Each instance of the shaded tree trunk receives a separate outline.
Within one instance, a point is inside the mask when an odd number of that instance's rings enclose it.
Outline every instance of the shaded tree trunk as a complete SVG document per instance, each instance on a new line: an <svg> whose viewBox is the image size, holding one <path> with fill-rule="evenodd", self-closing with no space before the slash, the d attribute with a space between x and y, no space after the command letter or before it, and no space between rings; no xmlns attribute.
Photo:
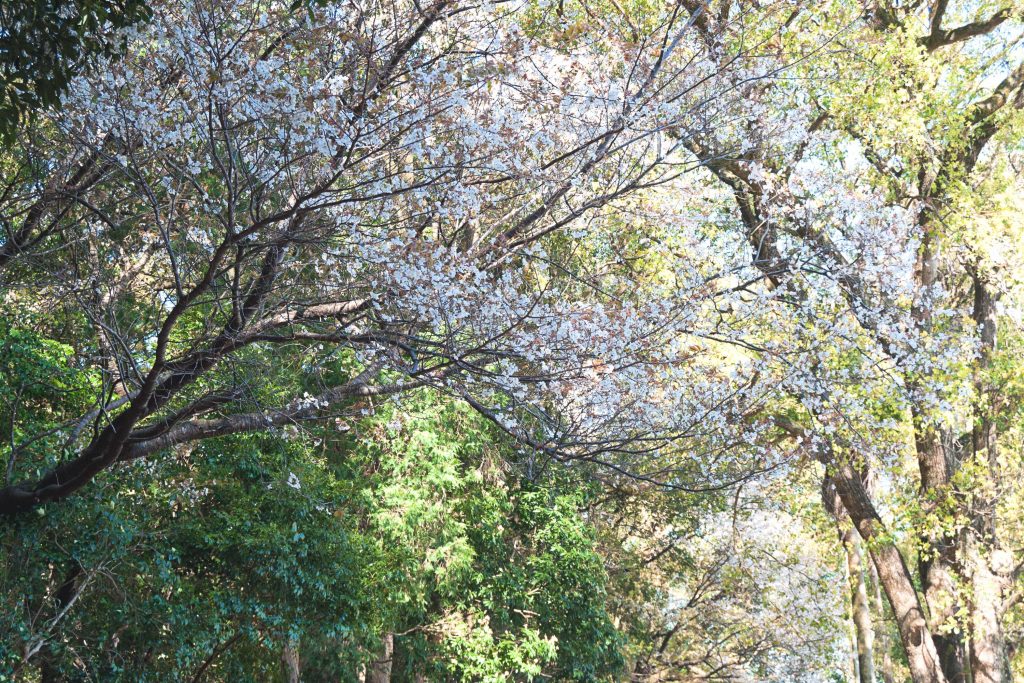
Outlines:
<svg viewBox="0 0 1024 683"><path fill-rule="evenodd" d="M850 464L838 460L830 449L820 456L831 472L838 496L861 537L866 543L880 580L894 613L901 642L904 648L914 683L949 683L941 667L937 650L909 570L900 552L887 536L883 523L868 496L861 478Z"/></svg>
<svg viewBox="0 0 1024 683"><path fill-rule="evenodd" d="M855 632L857 667L859 683L875 683L874 662L874 631L868 598L860 541L856 532L852 527L840 532L842 542L846 552L848 572L849 572L852 616Z"/></svg>
<svg viewBox="0 0 1024 683"><path fill-rule="evenodd" d="M367 672L366 683L390 683L394 651L394 634L388 633L382 637L381 649L377 658L370 665Z"/></svg>
<svg viewBox="0 0 1024 683"><path fill-rule="evenodd" d="M885 608L881 595L881 588L876 568L872 563L867 563L871 576L872 590L871 594L872 602L872 607L877 618L876 623L881 627L876 631L878 646L875 651L881 653L881 676L884 683L895 683L895 677L891 653L890 637L886 623Z"/></svg>
<svg viewBox="0 0 1024 683"><path fill-rule="evenodd" d="M301 677L301 667L298 646L298 642L294 641L289 641L284 647L282 653L282 663L284 671L285 679L287 683L300 683Z"/></svg>
<svg viewBox="0 0 1024 683"><path fill-rule="evenodd" d="M919 560L918 571L929 615L929 626L932 631L942 668L949 683L964 683L964 646L961 636L941 627L953 623L960 605L956 577L956 538L944 533L927 535L923 540L930 551ZM915 414L916 447L920 478L921 498L925 505L933 505L948 493L952 468L939 431L922 424L923 418Z"/></svg>

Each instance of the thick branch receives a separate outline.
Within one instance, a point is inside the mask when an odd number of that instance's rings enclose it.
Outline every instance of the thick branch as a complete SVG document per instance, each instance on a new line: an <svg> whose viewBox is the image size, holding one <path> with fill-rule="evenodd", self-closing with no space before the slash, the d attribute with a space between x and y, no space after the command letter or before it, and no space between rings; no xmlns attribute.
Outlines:
<svg viewBox="0 0 1024 683"><path fill-rule="evenodd" d="M428 385L429 380L425 379L380 386L370 386L362 380L361 375L349 383L330 390L310 399L300 400L281 408L237 414L209 420L195 420L178 424L157 437L130 444L120 457L121 461L137 459L181 443L192 442L231 434L256 432L318 418L328 409L345 400L364 397L393 395Z"/></svg>
<svg viewBox="0 0 1024 683"><path fill-rule="evenodd" d="M941 15L933 16L930 35L920 38L920 43L930 52L940 48L967 40L973 37L988 34L1012 16L1009 8L1004 8L985 19L970 23L951 29L945 30L941 28ZM941 0L938 4L944 7L946 3Z"/></svg>
<svg viewBox="0 0 1024 683"><path fill-rule="evenodd" d="M988 97L974 105L970 112L970 120L977 125L1001 109L1015 93L1019 96L1020 87L1024 82L1024 62L1022 62L1002 81Z"/></svg>

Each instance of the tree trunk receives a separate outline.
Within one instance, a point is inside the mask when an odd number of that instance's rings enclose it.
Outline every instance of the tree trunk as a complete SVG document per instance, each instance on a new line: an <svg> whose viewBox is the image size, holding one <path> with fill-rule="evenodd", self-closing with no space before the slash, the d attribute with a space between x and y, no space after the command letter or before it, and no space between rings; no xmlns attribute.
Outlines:
<svg viewBox="0 0 1024 683"><path fill-rule="evenodd" d="M876 568L869 562L868 566L872 579L872 607L877 617L877 622L880 626L877 633L879 646L875 652L881 652L881 676L884 683L895 683L895 677L890 650L891 649L888 628L886 624L885 608L881 595L881 588Z"/></svg>
<svg viewBox="0 0 1024 683"><path fill-rule="evenodd" d="M914 683L949 683L941 667L937 650L906 566L897 549L890 543L884 542L871 554L882 584L895 614L901 641L907 656L909 666ZM870 537L870 522L866 526Z"/></svg>
<svg viewBox="0 0 1024 683"><path fill-rule="evenodd" d="M939 628L953 620L958 610L959 597L956 590L955 539L942 534L925 536L924 540L930 551L919 563L918 570L929 617L928 624L931 630L942 669L949 683L964 683L963 646L962 637L957 633ZM915 443L920 479L921 502L926 508L946 495L954 467L943 443L942 433L931 424L929 417L917 404L911 410L915 433ZM934 209L926 208L920 215L923 236L917 271L919 297L912 308L912 316L920 330L926 331L932 328L934 290L939 286L939 266L943 243L942 221L933 213ZM922 176L920 190L923 196L929 196L940 170L936 170ZM913 384L927 384L927 376ZM921 387L913 386L915 392Z"/></svg>
<svg viewBox="0 0 1024 683"><path fill-rule="evenodd" d="M999 548L997 531L996 508L998 504L999 463L998 459L996 418L999 402L997 388L993 386L989 374L997 342L996 297L989 283L978 267L971 272L974 294L973 319L979 330L980 355L975 367L974 379L975 393L974 427L972 435L972 450L977 463L987 465L987 480L972 506L972 526L966 530L964 543L965 567L972 589L970 612L970 667L974 683L1002 683L1011 679L1007 668L1006 645L1000 617L1003 609L1004 578L994 571L990 560Z"/></svg>
<svg viewBox="0 0 1024 683"><path fill-rule="evenodd" d="M975 547L968 551L972 566L972 601L970 619L971 632L970 653L971 670L974 683L1009 683L1010 678L1005 675L1005 644L1000 621L1001 596L1003 588L1001 578L990 569L984 558Z"/></svg>
<svg viewBox="0 0 1024 683"><path fill-rule="evenodd" d="M874 664L874 631L869 607L860 542L856 531L851 527L841 532L841 539L846 552L850 584L852 617L855 629L858 678L861 683L875 683Z"/></svg>
<svg viewBox="0 0 1024 683"><path fill-rule="evenodd" d="M964 644L960 635L941 628L955 621L960 602L956 585L956 539L945 534L934 534L924 538L930 553L921 558L918 567L922 587L929 614L929 626L932 631L941 666L949 683L964 683ZM925 424L923 416L915 415L916 447L920 478L921 499L924 505L934 505L937 499L947 495L952 469L940 432Z"/></svg>
<svg viewBox="0 0 1024 683"><path fill-rule="evenodd" d="M301 677L301 670L298 646L297 641L289 641L284 647L282 654L282 661L286 683L300 683Z"/></svg>
<svg viewBox="0 0 1024 683"><path fill-rule="evenodd" d="M390 683L394 650L394 635L388 632L382 639L382 647L377 659L370 664L366 679L367 683Z"/></svg>
<svg viewBox="0 0 1024 683"><path fill-rule="evenodd" d="M838 462L831 452L824 456L827 465L834 471L833 477L838 495L861 537L866 541L880 580L895 615L899 633L914 683L949 683L942 670L937 650L909 571L898 549L886 536L884 526L866 492L862 481L850 464Z"/></svg>

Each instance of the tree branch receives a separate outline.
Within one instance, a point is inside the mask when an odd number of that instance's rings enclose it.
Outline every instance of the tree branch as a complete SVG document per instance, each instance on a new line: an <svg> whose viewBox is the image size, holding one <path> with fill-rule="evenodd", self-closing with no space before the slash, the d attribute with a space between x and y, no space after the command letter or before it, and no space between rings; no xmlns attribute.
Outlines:
<svg viewBox="0 0 1024 683"><path fill-rule="evenodd" d="M951 29L945 30L941 28L941 14L933 15L930 34L919 39L919 43L931 52L940 48L967 40L973 37L988 34L1011 17L1011 9L1003 8L986 19L973 22ZM941 5L944 10L946 4L945 0L940 0L936 5Z"/></svg>
<svg viewBox="0 0 1024 683"><path fill-rule="evenodd" d="M277 427L320 418L326 410L344 400L356 398L378 396L389 396L425 386L431 381L427 378L387 385L372 386L367 384L364 378L373 366L350 382L308 399L299 399L284 407L226 416L218 419L192 421L180 423L158 436L131 443L135 436L129 438L129 444L120 457L119 462L138 459L178 444L234 434L264 431L272 427Z"/></svg>

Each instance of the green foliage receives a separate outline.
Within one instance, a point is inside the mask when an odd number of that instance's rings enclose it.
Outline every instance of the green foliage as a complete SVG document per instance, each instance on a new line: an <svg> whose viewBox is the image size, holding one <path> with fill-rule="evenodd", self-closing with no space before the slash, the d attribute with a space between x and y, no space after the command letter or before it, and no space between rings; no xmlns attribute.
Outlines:
<svg viewBox="0 0 1024 683"><path fill-rule="evenodd" d="M121 48L122 42L119 31L149 17L150 9L144 0L10 0L0 4L0 137L9 140L18 125L36 110L57 105L71 80L101 56L114 54Z"/></svg>
<svg viewBox="0 0 1024 683"><path fill-rule="evenodd" d="M0 531L0 585L5 602L0 627L0 680L12 680L26 670L21 661L26 648L40 647L30 666L106 681L188 680L202 668L208 680L263 681L278 675L283 645L298 642L305 680L346 680L373 659L385 634L395 634L395 680L420 674L431 680L500 681L545 678L580 681L605 679L622 668L622 640L608 614L604 569L592 528L580 514L592 495L591 487L552 475L529 481L522 478L496 432L477 415L426 392L402 403L367 408L367 416L342 430L321 428L215 439L160 462L126 464L85 494L39 514L10 521ZM83 401L96 390L96 380L69 366L72 349L21 329L6 329L0 356L7 405L20 390L21 422L36 425L60 420L53 388ZM46 373L48 392L34 390L39 373Z"/></svg>
<svg viewBox="0 0 1024 683"><path fill-rule="evenodd" d="M24 327L15 327L8 321L0 321L0 423L8 427L6 436L11 448L7 462L8 474L20 459L38 463L54 463L68 434L58 429L63 421L85 411L98 386L97 374L75 368L72 347L44 337Z"/></svg>
<svg viewBox="0 0 1024 683"><path fill-rule="evenodd" d="M380 539L382 551L391 547L391 599L403 635L395 645L405 652L405 666L410 673L425 665L439 680L527 680L542 673L560 680L593 680L606 677L621 667L620 639L610 621L603 589L605 580L602 560L595 550L593 533L578 513L589 493L555 477L533 482L521 479L514 469L503 469L498 434L465 408L414 401L398 406L385 406L376 417L377 426L362 436L375 473L361 493L369 514L369 534Z"/></svg>

